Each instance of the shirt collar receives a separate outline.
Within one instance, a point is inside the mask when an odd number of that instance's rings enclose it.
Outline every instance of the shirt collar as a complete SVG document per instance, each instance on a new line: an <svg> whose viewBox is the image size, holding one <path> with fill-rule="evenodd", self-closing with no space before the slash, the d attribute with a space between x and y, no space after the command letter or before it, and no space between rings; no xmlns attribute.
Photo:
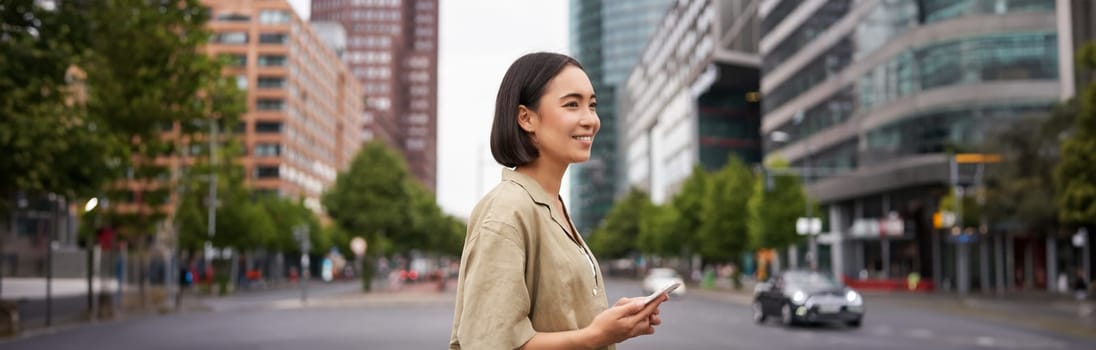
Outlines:
<svg viewBox="0 0 1096 350"><path fill-rule="evenodd" d="M502 168L502 181L510 181L515 183L524 188L534 201L535 202L551 207L551 198L536 180L526 175L507 168Z"/></svg>

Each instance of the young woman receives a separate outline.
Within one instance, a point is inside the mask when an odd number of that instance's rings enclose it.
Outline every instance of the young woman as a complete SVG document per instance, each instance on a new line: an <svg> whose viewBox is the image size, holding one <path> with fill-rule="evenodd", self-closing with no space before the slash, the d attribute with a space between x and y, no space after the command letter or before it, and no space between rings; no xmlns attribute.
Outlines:
<svg viewBox="0 0 1096 350"><path fill-rule="evenodd" d="M668 297L662 296L645 305L640 298L623 298L609 308L600 268L573 224L559 194L562 178L569 164L589 160L593 140L600 126L592 84L579 63L571 57L552 53L534 53L518 58L506 72L498 93L491 137L491 148L494 158L507 169L502 169L502 181L477 204L470 218L461 263L450 349L611 349L617 343L636 336L654 333L654 326L659 326L658 307Z"/></svg>

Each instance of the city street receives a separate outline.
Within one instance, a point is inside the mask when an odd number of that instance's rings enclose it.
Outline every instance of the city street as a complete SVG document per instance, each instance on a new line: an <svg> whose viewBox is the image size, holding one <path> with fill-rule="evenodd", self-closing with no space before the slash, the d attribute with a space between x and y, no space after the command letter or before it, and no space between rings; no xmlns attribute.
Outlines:
<svg viewBox="0 0 1096 350"><path fill-rule="evenodd" d="M309 306L301 308L298 291L286 290L255 293L208 301L209 311L192 311L174 315L146 316L91 325L77 325L0 342L0 349L384 349L436 349L446 347L452 316L452 291L437 293L420 288L402 292L385 292L362 296L353 292L356 284L313 285ZM662 307L663 324L654 335L631 340L621 345L621 349L924 349L1090 349L1096 347L1096 342L1046 333L889 302L874 302L868 297L868 314L862 329L852 329L841 326L811 326L786 329L773 320L763 325L753 324L743 295L694 290L688 295L671 301ZM624 295L639 295L639 284L631 281L611 281L608 286L612 300Z"/></svg>

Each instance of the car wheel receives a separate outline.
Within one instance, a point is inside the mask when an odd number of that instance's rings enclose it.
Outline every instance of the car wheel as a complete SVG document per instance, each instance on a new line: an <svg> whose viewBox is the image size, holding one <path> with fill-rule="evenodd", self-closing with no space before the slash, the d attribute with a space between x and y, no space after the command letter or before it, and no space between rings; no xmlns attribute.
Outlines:
<svg viewBox="0 0 1096 350"><path fill-rule="evenodd" d="M753 308L753 318L756 323L761 323L765 322L766 318L761 301L754 301L752 308Z"/></svg>
<svg viewBox="0 0 1096 350"><path fill-rule="evenodd" d="M857 320L852 320L847 322L847 324L849 327L856 328L860 328L862 323L862 319L855 319Z"/></svg>
<svg viewBox="0 0 1096 350"><path fill-rule="evenodd" d="M781 308L781 320L784 326L792 326L796 324L790 303L785 303Z"/></svg>

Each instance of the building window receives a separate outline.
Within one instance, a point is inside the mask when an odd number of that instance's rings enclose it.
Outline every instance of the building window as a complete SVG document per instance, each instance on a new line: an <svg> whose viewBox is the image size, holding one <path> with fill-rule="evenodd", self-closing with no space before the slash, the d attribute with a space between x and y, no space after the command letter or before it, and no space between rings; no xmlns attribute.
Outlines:
<svg viewBox="0 0 1096 350"><path fill-rule="evenodd" d="M288 42L288 36L284 33L260 33L260 44L284 44Z"/></svg>
<svg viewBox="0 0 1096 350"><path fill-rule="evenodd" d="M286 62L286 56L282 55L260 55L258 62L259 66L285 66Z"/></svg>
<svg viewBox="0 0 1096 350"><path fill-rule="evenodd" d="M245 75L239 75L237 76L236 77L236 83L237 87L241 90L247 90L248 86L248 77Z"/></svg>
<svg viewBox="0 0 1096 350"><path fill-rule="evenodd" d="M257 109L263 111L279 111L284 110L284 100L280 99L257 99Z"/></svg>
<svg viewBox="0 0 1096 350"><path fill-rule="evenodd" d="M260 12L260 23L265 24L273 24L288 23L290 19L290 15L287 11L279 10L264 10Z"/></svg>
<svg viewBox="0 0 1096 350"><path fill-rule="evenodd" d="M429 116L424 113L413 113L409 115L408 119L411 124L424 125L429 121Z"/></svg>
<svg viewBox="0 0 1096 350"><path fill-rule="evenodd" d="M387 110L391 107L391 103L390 99L381 97L383 98L376 98L371 100L371 106L379 110Z"/></svg>
<svg viewBox="0 0 1096 350"><path fill-rule="evenodd" d="M222 44L246 44L248 41L248 34L245 32L225 32L223 33L218 33L215 37L215 42Z"/></svg>
<svg viewBox="0 0 1096 350"><path fill-rule="evenodd" d="M281 133L283 124L280 122L257 122L255 125L255 133Z"/></svg>
<svg viewBox="0 0 1096 350"><path fill-rule="evenodd" d="M223 63L231 67L243 67L247 65L247 55L239 54L221 54L220 57Z"/></svg>
<svg viewBox="0 0 1096 350"><path fill-rule="evenodd" d="M250 16L244 14L234 13L222 13L217 16L216 20L226 22L250 22Z"/></svg>
<svg viewBox="0 0 1096 350"><path fill-rule="evenodd" d="M408 150L421 150L425 148L425 141L421 139L416 138L412 138L407 140L406 146Z"/></svg>
<svg viewBox="0 0 1096 350"><path fill-rule="evenodd" d="M253 169L253 177L258 179L273 178L279 178L279 168L275 166L258 166Z"/></svg>
<svg viewBox="0 0 1096 350"><path fill-rule="evenodd" d="M258 88L263 89L270 89L285 88L285 78L281 77L263 76L259 76L257 83Z"/></svg>
<svg viewBox="0 0 1096 350"><path fill-rule="evenodd" d="M254 156L265 157L279 156L281 153L281 144L257 144L254 149Z"/></svg>

